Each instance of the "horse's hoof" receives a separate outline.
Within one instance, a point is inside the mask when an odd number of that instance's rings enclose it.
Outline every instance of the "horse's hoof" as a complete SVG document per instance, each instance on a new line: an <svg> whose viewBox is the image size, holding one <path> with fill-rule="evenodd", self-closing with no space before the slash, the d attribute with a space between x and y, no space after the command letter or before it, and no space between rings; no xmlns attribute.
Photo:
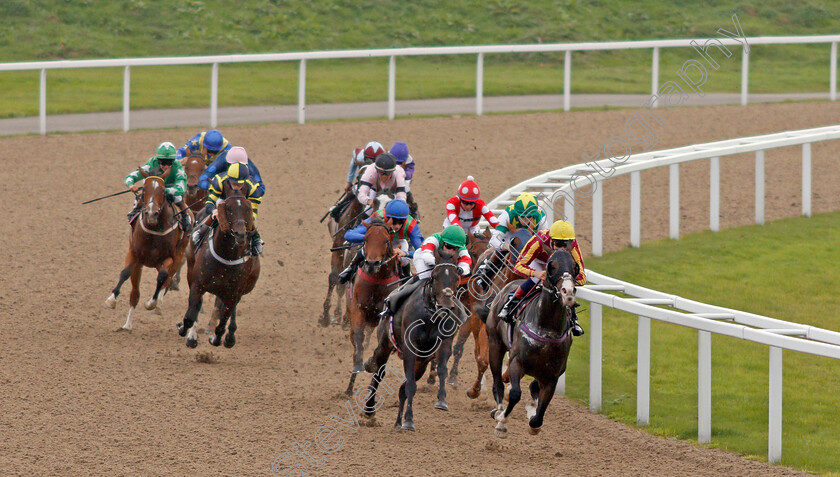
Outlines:
<svg viewBox="0 0 840 477"><path fill-rule="evenodd" d="M216 335L212 335L208 340L211 345L215 347L216 347L220 346L221 342L221 341Z"/></svg>
<svg viewBox="0 0 840 477"><path fill-rule="evenodd" d="M162 311L160 308L161 307L156 306L153 311L153 313L159 316L163 316Z"/></svg>
<svg viewBox="0 0 840 477"><path fill-rule="evenodd" d="M431 376L427 379L427 383L431 385L435 384L436 380L435 381L434 375L429 375Z"/></svg>
<svg viewBox="0 0 840 477"><path fill-rule="evenodd" d="M451 378L447 379L446 384L453 387L457 387L458 383L457 377L449 377Z"/></svg>
<svg viewBox="0 0 840 477"><path fill-rule="evenodd" d="M132 330L132 328L130 327L123 326L115 331L120 332L126 331L129 332L133 331Z"/></svg>
<svg viewBox="0 0 840 477"><path fill-rule="evenodd" d="M532 435L538 435L541 429L542 428L533 428L529 427L529 433Z"/></svg>
<svg viewBox="0 0 840 477"><path fill-rule="evenodd" d="M175 324L177 329L180 337L185 337L187 333L187 328L183 325L182 321Z"/></svg>
<svg viewBox="0 0 840 477"><path fill-rule="evenodd" d="M371 374L375 373L376 370L372 361L372 359L370 359L366 361L364 365L364 369L367 373L371 373Z"/></svg>
<svg viewBox="0 0 840 477"><path fill-rule="evenodd" d="M232 348L235 344L235 336L230 334L226 335L226 336L224 340L224 347L228 348Z"/></svg>
<svg viewBox="0 0 840 477"><path fill-rule="evenodd" d="M318 324L322 327L328 327L330 324L329 318L327 316L323 316L318 320Z"/></svg>
<svg viewBox="0 0 840 477"><path fill-rule="evenodd" d="M401 429L401 430L405 430L414 432L416 430L412 421L407 421L402 424Z"/></svg>
<svg viewBox="0 0 840 477"><path fill-rule="evenodd" d="M435 404L435 408L440 410L447 411L449 410L448 406L444 400L440 400Z"/></svg>
<svg viewBox="0 0 840 477"><path fill-rule="evenodd" d="M189 348L196 348L198 343L197 339L192 338L188 338L185 342L186 346Z"/></svg>
<svg viewBox="0 0 840 477"><path fill-rule="evenodd" d="M169 291L179 291L179 284L174 282L170 284L168 288Z"/></svg>
<svg viewBox="0 0 840 477"><path fill-rule="evenodd" d="M116 299L113 294L107 298L104 303L104 307L106 308L115 309L116 305Z"/></svg>
<svg viewBox="0 0 840 477"><path fill-rule="evenodd" d="M145 309L150 311L155 309L157 305L156 301L154 301L151 299L144 303L144 307Z"/></svg>
<svg viewBox="0 0 840 477"><path fill-rule="evenodd" d="M502 429L496 428L495 427L494 432L495 437L502 439L508 438L507 437L507 430L506 428Z"/></svg>
<svg viewBox="0 0 840 477"><path fill-rule="evenodd" d="M501 410L497 408L494 409L490 411L491 418L495 419L496 413Z"/></svg>
<svg viewBox="0 0 840 477"><path fill-rule="evenodd" d="M470 399L476 399L479 395L480 393L481 392L474 389L471 389L467 391L466 394Z"/></svg>
<svg viewBox="0 0 840 477"><path fill-rule="evenodd" d="M361 365L354 365L352 370L351 373L352 374L359 374L365 372L365 368Z"/></svg>

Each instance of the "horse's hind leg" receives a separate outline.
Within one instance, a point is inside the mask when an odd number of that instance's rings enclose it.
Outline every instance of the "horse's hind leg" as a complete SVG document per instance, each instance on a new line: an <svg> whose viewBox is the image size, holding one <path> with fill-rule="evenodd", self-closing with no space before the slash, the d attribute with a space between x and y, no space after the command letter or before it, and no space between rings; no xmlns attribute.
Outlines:
<svg viewBox="0 0 840 477"><path fill-rule="evenodd" d="M139 301L140 292L139 287L140 278L142 273L142 265L135 263L131 271L130 277L132 288L130 293L129 304L130 305L125 324L121 328L129 331L133 328L133 313Z"/></svg>
<svg viewBox="0 0 840 477"><path fill-rule="evenodd" d="M431 367L429 376L426 382L430 385L434 385L435 383L435 375L437 374L438 364L436 360L431 361Z"/></svg>
<svg viewBox="0 0 840 477"><path fill-rule="evenodd" d="M170 257L165 260L157 266L158 273L156 287L154 294L143 306L148 310L155 310L157 307L160 293L169 280L170 276L169 267L173 264L173 259Z"/></svg>
<svg viewBox="0 0 840 477"><path fill-rule="evenodd" d="M552 379L547 383L540 384L539 397L535 414L529 419L530 433L534 435L538 434L543 423L543 419L547 408L554 395L556 386L559 376Z"/></svg>
<svg viewBox="0 0 840 477"><path fill-rule="evenodd" d="M209 339L210 345L217 346L221 345L221 338L225 331L228 320L235 305L235 303L229 303L225 301L222 301L220 311L221 315L219 323L216 327L213 335Z"/></svg>
<svg viewBox="0 0 840 477"><path fill-rule="evenodd" d="M235 332L237 328L236 321L236 305L234 305L230 316L230 320L227 329L229 330L225 336L224 343L225 348L232 348L235 344Z"/></svg>
<svg viewBox="0 0 840 477"><path fill-rule="evenodd" d="M489 364L489 353L488 355L489 343L486 328L481 327L475 337L475 356L477 367L477 377L472 387L467 393L468 397L473 398L478 398L482 390L482 381Z"/></svg>
<svg viewBox="0 0 840 477"><path fill-rule="evenodd" d="M214 296L213 308L212 309L205 333L208 334L212 334L215 328L218 324L221 318L221 301L218 296Z"/></svg>
<svg viewBox="0 0 840 477"><path fill-rule="evenodd" d="M507 428L506 424L509 416L515 406L519 401L521 397L521 393L520 382L522 375L521 367L517 359L513 359L508 369L510 373L511 384L511 388L508 399L509 399L507 408L502 412L497 412L495 416L497 423L495 430L496 437L504 438L507 434Z"/></svg>
<svg viewBox="0 0 840 477"><path fill-rule="evenodd" d="M538 380L534 379L529 386L530 396L528 403L526 403L526 414L529 421L536 413L536 404L538 400L540 391L540 385Z"/></svg>
<svg viewBox="0 0 840 477"><path fill-rule="evenodd" d="M105 301L104 307L114 309L116 305L116 298L120 295L120 290L123 284L130 276L133 269L134 262L134 258L131 250L129 250L126 257L124 267L121 271L118 282L111 294Z"/></svg>
<svg viewBox="0 0 840 477"><path fill-rule="evenodd" d="M469 319L459 329L453 348L453 363L449 379L450 380L446 383L452 386L457 386L458 376L459 372L458 367L463 354L464 346L469 337L469 335L475 325L474 320L477 316L471 315Z"/></svg>
<svg viewBox="0 0 840 477"><path fill-rule="evenodd" d="M404 363L404 367L406 379L405 383L406 405L404 421L400 429L405 430L415 431L415 427L413 421L413 399L416 393L417 386L416 385L417 379L421 378L426 369L427 363L418 363L415 356L410 352L405 355Z"/></svg>

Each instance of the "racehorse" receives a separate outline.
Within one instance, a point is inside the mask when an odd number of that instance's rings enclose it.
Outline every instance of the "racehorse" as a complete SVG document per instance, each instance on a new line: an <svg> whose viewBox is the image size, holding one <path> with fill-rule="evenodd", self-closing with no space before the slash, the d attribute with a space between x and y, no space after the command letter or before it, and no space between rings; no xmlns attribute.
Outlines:
<svg viewBox="0 0 840 477"><path fill-rule="evenodd" d="M328 291L323 306L323 313L318 323L324 327L340 324L347 319L342 320L342 303L347 285L338 283L338 276L346 265L346 248L343 244L346 231L356 227L362 220L365 211L375 211L386 204L390 197L385 194L381 194L374 200L374 204L367 209L354 197L352 201L341 214L337 223L331 219L328 223L328 229L332 238L331 265L331 271L328 278ZM337 301L332 321L330 320L329 313L331 305L333 289L336 291Z"/></svg>
<svg viewBox="0 0 840 477"><path fill-rule="evenodd" d="M469 277L462 277L459 282L458 297L463 315L468 317L460 326L457 339L453 351L454 359L447 383L448 385L457 386L458 364L463 353L463 347L471 331L475 329L474 334L476 345L476 360L479 361L479 340L486 344L486 332L481 332L483 324L473 311L473 304L474 298L469 289ZM472 273L477 269L481 255L486 251L492 234L487 227L482 233L469 234L467 249L473 262ZM436 362L432 361L428 384L434 384L435 380ZM484 348L484 362L486 363L486 345Z"/></svg>
<svg viewBox="0 0 840 477"><path fill-rule="evenodd" d="M206 165L203 158L200 154L195 153L185 159L184 165L184 169L187 176L187 189L184 198L186 205L192 210L194 218L194 223L198 224L201 220L205 218L205 200L208 194L207 190L200 188L198 184L199 178L206 168ZM179 290L180 276L180 266L169 285L169 290Z"/></svg>
<svg viewBox="0 0 840 477"><path fill-rule="evenodd" d="M570 253L564 249L558 249L551 254L546 264L546 276L539 291L534 293L534 299L524 299L520 309L520 325L514 328L511 343L509 325L497 317L507 298L523 281L518 280L508 284L493 301L486 325L488 331L490 366L493 378L493 393L497 406L490 414L496 419L495 436L502 438L507 436L507 418L521 397L520 379L526 374L535 377L530 386L531 399L537 401L536 409L529 403L526 408L531 434L536 435L542 426L544 414L554 394L558 379L564 372L572 343L571 324L571 315L575 302L575 276L576 264ZM511 385L507 408L503 410L504 387L501 368L505 352L509 353L509 372Z"/></svg>
<svg viewBox="0 0 840 477"><path fill-rule="evenodd" d="M449 384L456 384L459 362L462 356L465 343L471 334L474 338L475 347L474 352L478 374L473 384L467 391L467 396L472 399L478 398L482 387L482 380L489 365L488 342L487 330L484 324L489 311L489 306L496 294L503 286L516 278L513 268L513 264L522 248L531 236L530 230L518 229L510 240L510 250L501 266L486 289L477 284L475 280L471 277L467 285L471 315L459 330L453 350L453 362L451 376ZM494 253L494 249L485 249L473 262L473 272Z"/></svg>
<svg viewBox="0 0 840 477"><path fill-rule="evenodd" d="M208 292L215 295L221 303L219 322L209 340L211 345L219 346L227 324L230 319L223 345L228 348L235 346L236 316L236 307L243 295L252 291L258 279L260 271L259 256L250 255L248 233L254 230L254 220L250 201L239 191L233 190L226 182L224 186L226 198L217 208L218 227L213 231L212 235L195 250L191 240L187 253L188 271L187 277L190 290L188 308L182 322L177 324L178 332L181 337L187 336L186 345L191 348L197 347L197 337L194 325L201 306L203 295Z"/></svg>
<svg viewBox="0 0 840 477"><path fill-rule="evenodd" d="M138 199L142 205L141 213L137 217L129 236L129 249L126 256L124 267L120 274L119 280L111 295L105 300L105 306L112 309L116 308L116 299L124 282L130 277L132 286L129 301L129 309L126 321L122 329L130 331L133 326L133 313L139 301L139 284L143 267L156 268L158 272L156 288L154 294L143 306L148 310L154 310L160 315L159 307L173 274L180 266L183 261L185 248L189 240L188 235L180 230L173 205L165 198L165 179L172 170L171 168L160 176L154 176L140 169L140 173L144 178L143 188Z"/></svg>
<svg viewBox="0 0 840 477"><path fill-rule="evenodd" d="M456 317L456 294L460 276L456 262L458 258L457 254L449 255L437 248L435 252L436 263L425 283L414 290L395 314L391 323L382 323L379 329L379 345L366 364L366 370L375 373L367 390L368 396L364 413L369 417L375 413L377 388L384 376L388 359L394 348L403 360L405 379L399 390L400 403L395 428L414 431L413 414L413 399L416 392L416 383L424 374L429 363L436 355L439 386L435 408L447 411L445 383L447 375L447 363L452 350L452 338L462 318Z"/></svg>
<svg viewBox="0 0 840 477"><path fill-rule="evenodd" d="M352 397L354 384L357 374L363 372L362 357L364 346L364 336L366 328L375 328L379 323L379 314L385 299L392 290L399 277L397 254L393 250L391 233L381 220L373 219L366 233L363 247L365 259L359 268L353 281L347 306L347 312L350 318L350 339L354 346L353 365L351 377L346 394Z"/></svg>

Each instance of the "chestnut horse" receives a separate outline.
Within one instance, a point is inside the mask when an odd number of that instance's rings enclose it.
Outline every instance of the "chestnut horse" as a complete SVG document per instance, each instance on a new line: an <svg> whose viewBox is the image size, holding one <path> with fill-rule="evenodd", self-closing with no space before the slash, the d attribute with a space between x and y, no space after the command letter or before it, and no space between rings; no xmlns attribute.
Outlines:
<svg viewBox="0 0 840 477"><path fill-rule="evenodd" d="M130 331L133 326L133 313L139 300L139 285L143 266L158 269L157 284L154 294L143 306L148 310L154 310L160 315L159 307L173 274L180 266L183 261L186 246L189 241L188 235L178 228L178 220L174 217L175 209L165 197L165 179L172 170L171 168L161 176L152 176L140 169L140 173L145 177L142 192L138 195L142 208L129 235L129 249L125 259L125 264L115 288L105 302L105 306L112 309L116 307L116 299L119 295L122 284L130 277L132 287L129 300L129 309L126 321L122 329Z"/></svg>
<svg viewBox="0 0 840 477"><path fill-rule="evenodd" d="M206 168L206 165L203 158L200 154L194 153L185 159L183 164L185 172L187 176L187 189L184 196L185 204L192 210L194 218L194 223L197 224L204 218L205 204L205 200L208 194L207 190L202 189L198 186L199 178ZM169 290L179 290L180 276L180 266L169 285Z"/></svg>
<svg viewBox="0 0 840 477"><path fill-rule="evenodd" d="M458 254L447 254L439 249L435 251L436 264L425 283L415 289L395 314L391 326L384 322L379 329L379 344L366 365L367 369L375 374L366 392L368 397L364 410L368 417L372 416L377 408L377 389L383 378L389 356L395 348L403 360L405 379L399 390L400 403L395 428L414 431L413 414L413 399L417 388L416 383L424 374L429 363L436 357L439 386L435 408L447 412L445 383L447 372L447 362L451 354L453 336L460 321L456 294L460 277L457 262Z"/></svg>
<svg viewBox="0 0 840 477"><path fill-rule="evenodd" d="M494 299L486 325L488 331L490 364L493 380L493 394L497 405L491 414L497 422L494 435L504 439L507 435L506 423L511 412L521 397L520 380L526 374L535 378L530 385L531 399L537 401L536 408L530 403L526 407L531 435L537 434L542 426L545 412L554 395L558 379L565 372L567 361L572 343L571 320L572 309L575 304L575 284L576 262L566 249L558 249L551 254L546 265L546 276L536 298L520 305L520 324L513 329L512 345L508 341L510 325L498 318L498 314L503 306L509 293L513 293L523 280L511 281ZM509 372L511 386L507 408L503 409L504 386L502 379L502 363L505 352L509 353Z"/></svg>
<svg viewBox="0 0 840 477"><path fill-rule="evenodd" d="M381 221L374 219L366 232L363 247L365 259L360 266L353 281L347 306L347 312L350 318L350 339L354 347L352 375L345 394L352 396L356 374L363 372L362 356L364 348L364 336L367 328L375 328L379 323L379 314L382 310L385 299L393 289L399 277L397 256L393 249L391 232Z"/></svg>
<svg viewBox="0 0 840 477"><path fill-rule="evenodd" d="M531 236L529 231L520 228L510 241L511 252L506 257L500 269L494 275L490 285L485 289L478 285L475 280L471 277L467 285L469 306L472 313L467 321L463 324L459 330L453 350L453 361L450 384L456 385L459 362L462 356L464 344L471 334L474 338L474 354L477 366L477 376L471 387L467 391L467 396L472 399L476 399L480 394L482 386L482 380L489 365L488 342L487 332L484 324L489 310L489 306L498 291L502 289L504 285L518 277L513 271L513 264L521 249ZM473 272L494 253L494 249L485 247L479 257L474 259L473 266ZM479 242L476 242L476 250L480 250ZM466 299L462 294L462 302Z"/></svg>
<svg viewBox="0 0 840 477"><path fill-rule="evenodd" d="M239 191L234 191L225 183L226 200L218 205L218 226L211 236L195 251L191 241L187 252L188 272L187 277L190 289L189 305L182 322L177 324L178 332L181 337L187 336L186 345L191 348L197 347L197 337L194 325L201 306L204 293L214 294L220 302L220 320L208 342L214 346L219 346L227 324L230 320L224 340L224 346L230 348L235 345L236 317L236 307L243 295L252 291L259 277L260 267L259 256L250 256L248 233L254 229L254 220L250 201Z"/></svg>

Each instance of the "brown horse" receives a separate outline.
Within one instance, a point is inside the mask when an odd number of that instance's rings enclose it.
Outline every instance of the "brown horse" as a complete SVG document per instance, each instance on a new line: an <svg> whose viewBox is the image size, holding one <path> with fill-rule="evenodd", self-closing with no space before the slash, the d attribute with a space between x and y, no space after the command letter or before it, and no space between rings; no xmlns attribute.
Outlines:
<svg viewBox="0 0 840 477"><path fill-rule="evenodd" d="M177 324L179 336L187 336L186 345L191 348L197 347L197 337L194 325L201 305L204 292L214 294L220 300L220 318L213 335L209 339L210 345L219 346L227 324L230 319L223 345L228 348L235 346L236 316L236 307L243 295L252 291L259 277L260 267L259 256L253 256L249 254L248 232L255 230L251 202L238 191L233 190L225 183L225 201L218 206L218 226L211 236L194 251L191 240L188 250L188 273L187 277L190 288L189 305L182 323Z"/></svg>
<svg viewBox="0 0 840 477"><path fill-rule="evenodd" d="M186 204L192 211L195 219L194 223L198 224L204 218L205 204L205 200L209 191L200 188L198 184L201 174L205 171L206 167L203 157L199 154L195 153L184 159L183 165L187 178L187 189L184 198ZM179 290L180 276L180 266L169 285L169 290Z"/></svg>
<svg viewBox="0 0 840 477"><path fill-rule="evenodd" d="M331 251L331 259L330 263L331 269L328 279L328 291L323 306L323 313L318 323L324 327L341 323L342 301L346 289L346 285L338 283L338 276L343 269L345 260L346 250L342 248L346 231L358 225L361 220L361 214L364 209L361 203L354 197L351 203L341 214L337 224L331 218L328 224L328 229L332 237L332 248L337 250ZM333 291L336 290L337 300L332 321L329 316Z"/></svg>
<svg viewBox="0 0 840 477"><path fill-rule="evenodd" d="M530 233L525 230L515 233L510 242L512 252L506 256L501 268L494 276L491 283L486 289L478 285L475 280L471 278L467 285L469 308L472 312L469 318L460 328L453 350L454 357L452 375L457 377L459 360L462 356L464 344L471 334L474 338L475 347L474 354L477 366L477 377L467 392L467 396L472 399L476 399L480 394L484 375L489 365L489 348L487 332L484 323L489 311L489 306L498 291L502 289L504 285L517 278L513 270L513 264L519 252L528 240ZM484 247L484 251L473 262L473 272L490 257L495 250L491 248ZM466 298L462 296L462 302Z"/></svg>
<svg viewBox="0 0 840 477"><path fill-rule="evenodd" d="M546 276L536 298L526 302L521 306L520 323L510 334L510 325L498 318L498 314L506 301L506 297L518 287L522 280L511 281L494 299L486 324L490 346L490 365L493 378L493 394L497 405L491 414L497 422L494 435L503 439L507 436L507 418L521 397L520 381L525 374L535 377L530 386L531 399L536 401L536 407L531 403L526 408L531 434L537 434L542 426L545 412L554 394L558 379L564 372L572 343L571 324L572 309L575 304L575 282L576 264L570 253L564 249L557 249L550 256L546 265ZM508 369L511 384L507 408L503 410L504 387L502 377L502 361L507 351L511 360ZM512 343L508 340L512 334Z"/></svg>
<svg viewBox="0 0 840 477"><path fill-rule="evenodd" d="M365 236L364 245L365 261L360 265L353 282L347 306L347 312L350 318L350 339L354 347L352 375L345 394L352 395L356 375L364 371L362 360L365 331L369 328L375 328L379 323L379 314L383 307L384 301L392 290L399 277L397 256L393 250L391 233L381 221L373 220Z"/></svg>
<svg viewBox="0 0 840 477"><path fill-rule="evenodd" d="M152 176L140 169L140 173L145 177L142 191L138 199L142 205L142 209L129 235L129 247L118 283L106 301L104 306L114 309L123 283L130 277L132 286L129 302L130 306L126 321L122 329L131 331L133 325L133 313L139 300L139 284L143 266L158 269L157 284L154 294L143 306L148 310L155 310L160 315L159 306L174 273L180 266L183 261L185 248L189 240L188 235L182 232L178 226L174 208L165 197L165 180L172 168L160 176Z"/></svg>

